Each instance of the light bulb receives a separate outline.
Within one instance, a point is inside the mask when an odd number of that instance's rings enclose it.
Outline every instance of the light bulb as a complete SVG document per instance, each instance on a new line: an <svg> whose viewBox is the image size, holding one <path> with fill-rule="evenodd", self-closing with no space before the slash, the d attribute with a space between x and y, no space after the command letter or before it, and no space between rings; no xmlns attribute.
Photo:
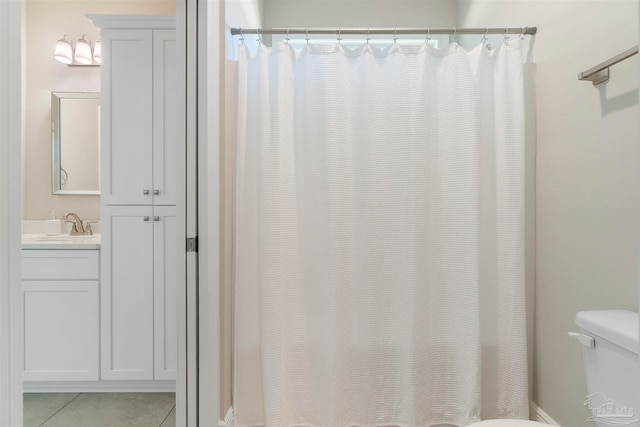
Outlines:
<svg viewBox="0 0 640 427"><path fill-rule="evenodd" d="M66 34L63 38L57 41L55 49L54 57L56 60L65 64L71 64L73 61L73 51L72 46L70 41L66 39L67 35Z"/></svg>
<svg viewBox="0 0 640 427"><path fill-rule="evenodd" d="M74 60L81 64L88 65L92 64L92 57L90 41L85 39L86 35L82 35L84 36L76 42Z"/></svg>

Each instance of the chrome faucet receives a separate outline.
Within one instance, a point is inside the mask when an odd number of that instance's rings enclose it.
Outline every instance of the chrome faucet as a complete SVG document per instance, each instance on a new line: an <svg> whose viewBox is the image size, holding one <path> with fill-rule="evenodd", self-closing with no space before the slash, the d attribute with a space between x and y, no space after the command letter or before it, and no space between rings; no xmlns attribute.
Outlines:
<svg viewBox="0 0 640 427"><path fill-rule="evenodd" d="M79 217L76 213L71 212L67 213L63 216L63 221L74 223L71 230L70 235L92 235L93 233L91 226L87 221L86 225L86 229L83 221ZM73 220L67 220L70 216Z"/></svg>

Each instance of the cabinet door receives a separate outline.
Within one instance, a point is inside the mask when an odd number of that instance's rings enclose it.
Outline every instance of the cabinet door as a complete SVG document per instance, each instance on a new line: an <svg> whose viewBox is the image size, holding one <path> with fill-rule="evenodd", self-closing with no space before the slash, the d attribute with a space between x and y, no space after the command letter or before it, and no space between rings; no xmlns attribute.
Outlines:
<svg viewBox="0 0 640 427"><path fill-rule="evenodd" d="M177 159L176 155L177 137L177 86L176 39L175 30L153 30L154 43L153 54L153 79L154 89L153 112L154 116L153 135L153 201L155 205L176 205L176 173Z"/></svg>
<svg viewBox="0 0 640 427"><path fill-rule="evenodd" d="M22 285L24 298L24 369L23 380L31 381L99 380L99 318L98 281L93 281L24 281Z"/></svg>
<svg viewBox="0 0 640 427"><path fill-rule="evenodd" d="M152 203L153 112L152 56L153 30L105 29L102 33L103 62L101 68L101 203L109 205L143 205Z"/></svg>
<svg viewBox="0 0 640 427"><path fill-rule="evenodd" d="M154 211L154 299L155 326L154 330L155 338L155 380L175 380L177 363L177 323L176 306L177 278L176 261L177 257L176 208L172 206L155 206Z"/></svg>
<svg viewBox="0 0 640 427"><path fill-rule="evenodd" d="M102 206L101 281L101 370L102 380L153 380L153 214L151 206Z"/></svg>

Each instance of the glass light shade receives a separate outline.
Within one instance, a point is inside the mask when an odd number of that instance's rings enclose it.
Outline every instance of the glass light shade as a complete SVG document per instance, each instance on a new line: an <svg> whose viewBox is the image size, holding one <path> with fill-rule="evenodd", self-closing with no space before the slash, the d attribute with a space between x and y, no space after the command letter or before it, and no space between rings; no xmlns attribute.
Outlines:
<svg viewBox="0 0 640 427"><path fill-rule="evenodd" d="M57 41L55 49L54 57L56 60L65 64L71 64L73 61L73 50L70 41L66 40L66 34L63 38Z"/></svg>
<svg viewBox="0 0 640 427"><path fill-rule="evenodd" d="M76 42L74 59L77 63L88 65L92 63L92 56L90 43L85 38L84 34L83 37Z"/></svg>
<svg viewBox="0 0 640 427"><path fill-rule="evenodd" d="M101 40L97 40L95 43L93 53L93 58L96 63L101 63Z"/></svg>

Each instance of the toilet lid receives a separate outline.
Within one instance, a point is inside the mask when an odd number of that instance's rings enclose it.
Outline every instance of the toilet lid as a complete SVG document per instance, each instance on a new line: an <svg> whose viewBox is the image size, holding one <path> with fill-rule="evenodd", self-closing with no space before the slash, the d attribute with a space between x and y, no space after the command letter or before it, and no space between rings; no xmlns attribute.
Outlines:
<svg viewBox="0 0 640 427"><path fill-rule="evenodd" d="M547 424L542 423L533 421L513 419L500 419L496 420L489 420L483 421L467 426L468 427L539 427Z"/></svg>

